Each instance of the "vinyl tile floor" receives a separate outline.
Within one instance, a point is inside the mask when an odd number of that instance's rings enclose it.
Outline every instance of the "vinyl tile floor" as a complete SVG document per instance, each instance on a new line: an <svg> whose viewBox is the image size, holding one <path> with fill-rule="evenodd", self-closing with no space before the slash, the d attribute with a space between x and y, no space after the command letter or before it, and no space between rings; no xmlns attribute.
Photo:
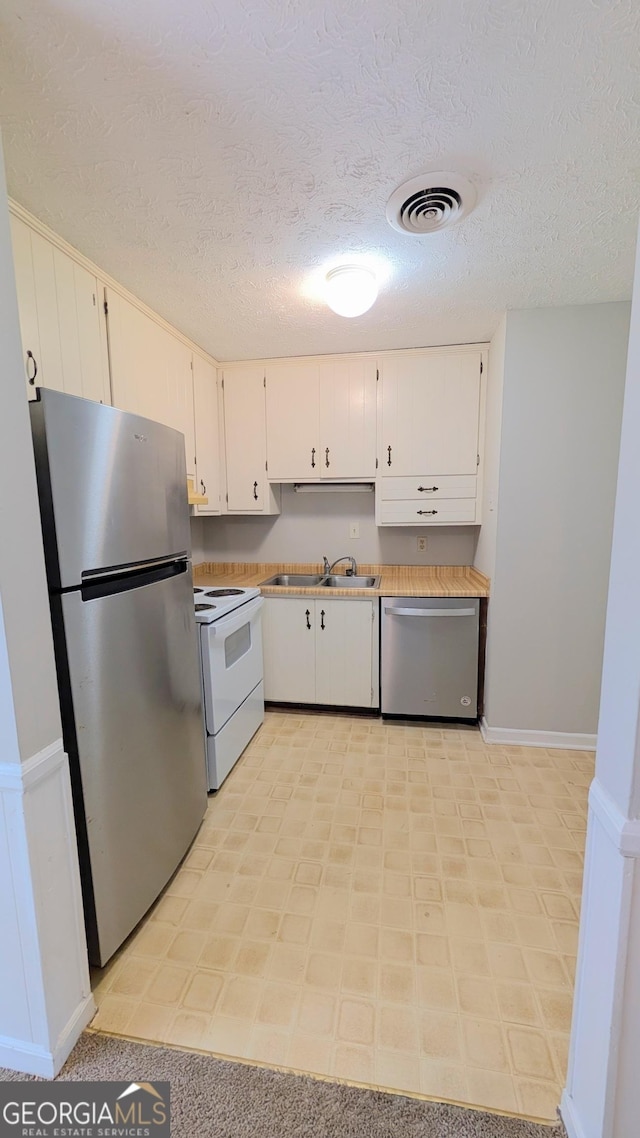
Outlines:
<svg viewBox="0 0 640 1138"><path fill-rule="evenodd" d="M594 774L592 753L485 745L476 729L389 723L355 716L272 712L220 791L210 797L206 818L188 856L162 896L110 965L95 976L97 1030L545 1120L554 1120L566 1072L589 782Z"/></svg>

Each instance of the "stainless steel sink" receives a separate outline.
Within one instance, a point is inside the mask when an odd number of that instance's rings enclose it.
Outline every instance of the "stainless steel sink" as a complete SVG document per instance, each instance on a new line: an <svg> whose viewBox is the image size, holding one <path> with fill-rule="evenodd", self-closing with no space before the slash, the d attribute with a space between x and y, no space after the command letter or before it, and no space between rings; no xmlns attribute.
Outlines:
<svg viewBox="0 0 640 1138"><path fill-rule="evenodd" d="M369 588L378 588L380 583L380 576L338 575L331 575L323 578L320 583L323 587L334 588L352 588L356 589Z"/></svg>
<svg viewBox="0 0 640 1138"><path fill-rule="evenodd" d="M324 582L324 577L320 574L277 574L266 580L260 582L260 586L308 587L316 586Z"/></svg>

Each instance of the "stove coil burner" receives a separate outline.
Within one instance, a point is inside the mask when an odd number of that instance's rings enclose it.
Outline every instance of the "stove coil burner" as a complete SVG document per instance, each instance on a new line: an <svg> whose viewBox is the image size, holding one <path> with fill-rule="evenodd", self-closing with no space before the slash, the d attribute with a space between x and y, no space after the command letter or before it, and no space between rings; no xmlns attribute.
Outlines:
<svg viewBox="0 0 640 1138"><path fill-rule="evenodd" d="M197 594L204 592L204 588L194 587L193 590L194 595Z"/></svg>
<svg viewBox="0 0 640 1138"><path fill-rule="evenodd" d="M238 596L243 595L244 590L236 588L227 588L225 589L217 589L206 592L206 596L211 597Z"/></svg>
<svg viewBox="0 0 640 1138"><path fill-rule="evenodd" d="M198 612L212 610L218 606L212 604L204 603L195 603L195 611Z"/></svg>

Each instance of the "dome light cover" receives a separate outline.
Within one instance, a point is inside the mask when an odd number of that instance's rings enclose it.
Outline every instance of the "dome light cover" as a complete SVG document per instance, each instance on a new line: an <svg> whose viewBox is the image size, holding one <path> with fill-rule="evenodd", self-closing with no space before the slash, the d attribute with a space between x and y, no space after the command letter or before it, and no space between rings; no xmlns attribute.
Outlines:
<svg viewBox="0 0 640 1138"><path fill-rule="evenodd" d="M374 272L365 266L352 264L345 264L332 269L326 274L325 297L327 305L338 315L351 318L361 315L371 308L378 296L378 285Z"/></svg>

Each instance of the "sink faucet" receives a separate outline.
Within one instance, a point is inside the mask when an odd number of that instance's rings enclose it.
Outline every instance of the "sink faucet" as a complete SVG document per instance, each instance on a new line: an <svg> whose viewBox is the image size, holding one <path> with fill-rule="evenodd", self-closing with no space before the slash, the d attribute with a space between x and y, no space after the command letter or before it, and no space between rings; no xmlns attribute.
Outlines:
<svg viewBox="0 0 640 1138"><path fill-rule="evenodd" d="M343 561L349 561L350 565L346 572L347 577L357 575L358 569L355 559L351 556L346 555L339 558L330 565L326 556L323 559L323 572L327 575L332 573L336 565Z"/></svg>

